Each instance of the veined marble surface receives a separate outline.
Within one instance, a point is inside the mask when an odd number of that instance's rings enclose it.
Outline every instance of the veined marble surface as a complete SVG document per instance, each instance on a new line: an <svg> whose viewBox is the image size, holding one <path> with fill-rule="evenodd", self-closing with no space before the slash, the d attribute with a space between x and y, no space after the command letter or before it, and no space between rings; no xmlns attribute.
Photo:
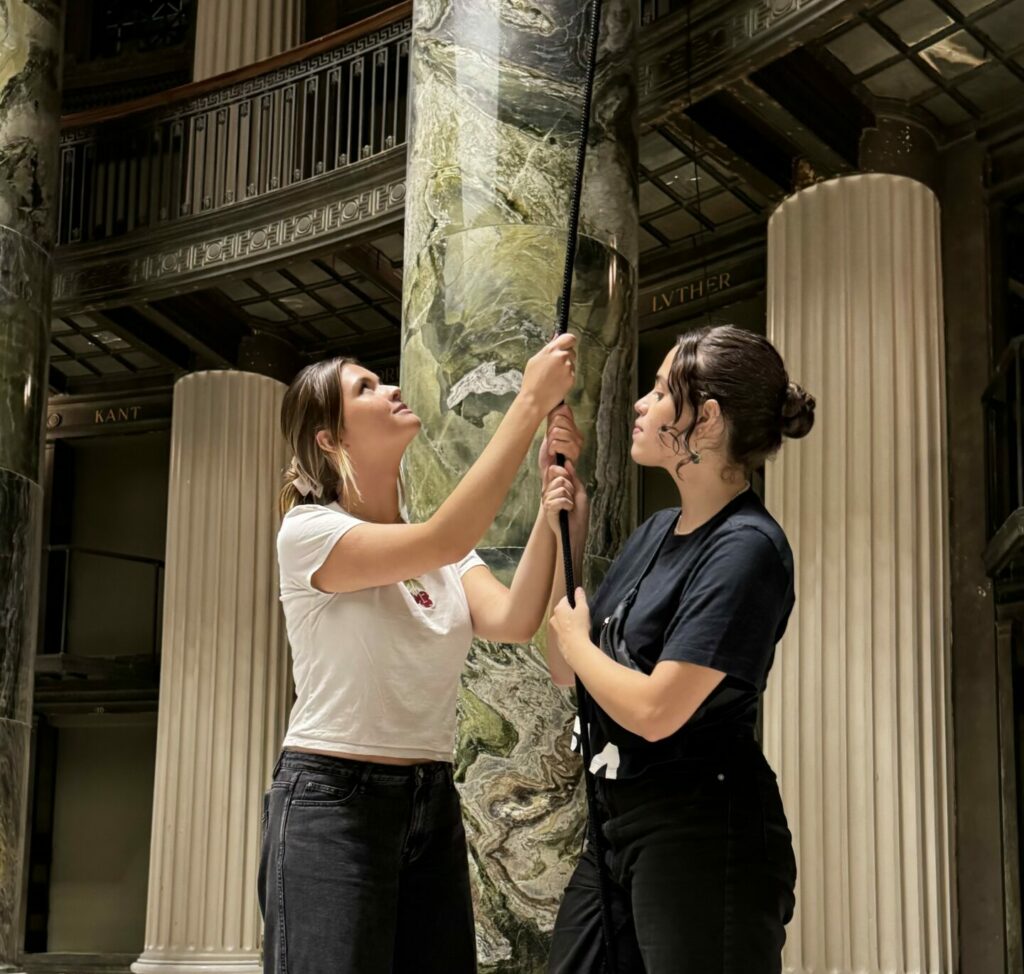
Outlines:
<svg viewBox="0 0 1024 974"><path fill-rule="evenodd" d="M49 253L53 245L59 188L56 169L60 106L61 9L56 0L0 0L0 224L17 230Z"/></svg>
<svg viewBox="0 0 1024 974"><path fill-rule="evenodd" d="M55 0L0 0L0 465L37 481L43 414L47 394L46 377L52 278L50 255L53 246L58 191L57 148L59 133L59 79L61 40L61 10Z"/></svg>
<svg viewBox="0 0 1024 974"><path fill-rule="evenodd" d="M581 106L586 19L577 0L428 0L415 4L412 58L413 102L406 215L402 371L403 396L423 420L423 430L406 455L410 513L419 520L431 514L482 451L519 387L525 362L553 333L561 277ZM579 761L567 751L573 711L570 694L551 685L540 646L516 647L476 642L464 674L456 759L472 860L479 952L483 972L543 972L556 908L581 847L584 820ZM586 549L584 582L591 590L629 532L633 510L633 477L628 454L635 381L636 307L636 99L632 62L636 7L625 0L606 0L570 326L581 336L578 386L569 399L588 438L580 466L592 498L591 530ZM540 496L535 451L524 466L498 518L477 549L499 576L509 581L535 518Z"/></svg>
<svg viewBox="0 0 1024 974"><path fill-rule="evenodd" d="M38 481L43 422L47 396L46 372L48 355L50 292L52 284L52 262L50 256L23 234L0 224L0 467L34 481Z"/></svg>
<svg viewBox="0 0 1024 974"><path fill-rule="evenodd" d="M26 775L28 771L33 671L32 664L35 639L40 544L39 529L42 495L41 486L0 467L0 537L5 538L0 550L0 965L15 961L20 951L22 931L18 927Z"/></svg>
<svg viewBox="0 0 1024 974"><path fill-rule="evenodd" d="M57 192L57 143L59 132L59 68L61 45L61 10L55 0L0 0L0 537L4 540L0 550L0 966L16 960L22 941L18 921L26 775L29 757L32 666L35 648L39 575L41 491L39 464L43 433L52 275L50 252L53 246Z"/></svg>

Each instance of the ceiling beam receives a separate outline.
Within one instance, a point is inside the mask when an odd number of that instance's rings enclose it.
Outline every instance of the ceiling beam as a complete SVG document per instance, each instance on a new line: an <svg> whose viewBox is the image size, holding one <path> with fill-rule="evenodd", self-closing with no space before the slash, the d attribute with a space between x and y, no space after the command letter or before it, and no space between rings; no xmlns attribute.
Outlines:
<svg viewBox="0 0 1024 974"><path fill-rule="evenodd" d="M186 371L192 367L192 354L189 348L153 323L134 307L123 307L89 312L90 316L107 329L130 344L139 348L156 361L172 371Z"/></svg>
<svg viewBox="0 0 1024 974"><path fill-rule="evenodd" d="M778 131L730 93L723 90L688 107L686 114L707 132L729 148L736 155L786 193L792 191L795 162L802 154L798 146L783 133Z"/></svg>
<svg viewBox="0 0 1024 974"><path fill-rule="evenodd" d="M654 252L651 257L642 260L640 268L640 288L648 288L664 280L674 278L691 270L729 261L738 261L763 252L767 243L763 230L748 225L726 232L721 231L708 235L696 245L686 240Z"/></svg>
<svg viewBox="0 0 1024 974"><path fill-rule="evenodd" d="M658 129L669 134L673 141L686 148L691 155L706 156L732 173L744 184L771 201L781 200L787 194L788 186L776 182L753 163L737 153L727 144L709 132L688 115L680 112L665 121ZM743 186L730 186L742 192Z"/></svg>
<svg viewBox="0 0 1024 974"><path fill-rule="evenodd" d="M821 174L829 176L852 169L851 163L793 115L789 110L773 98L770 94L747 78L732 83L727 90L742 104L753 111L758 117L780 133L798 149L801 155L808 159Z"/></svg>
<svg viewBox="0 0 1024 974"><path fill-rule="evenodd" d="M400 302L402 298L402 277L394 269L389 259L382 253L370 244L355 244L342 247L337 255L355 270L376 284L391 297Z"/></svg>
<svg viewBox="0 0 1024 974"><path fill-rule="evenodd" d="M201 297L197 303L195 294L140 303L137 310L151 323L190 349L201 361L222 368L232 368L236 364L239 338L227 333L218 325L210 325L209 307L204 307ZM194 324L186 326L185 321L202 322L205 326L201 332Z"/></svg>
<svg viewBox="0 0 1024 974"><path fill-rule="evenodd" d="M792 127L794 141L805 144L809 160L831 165L837 172L858 167L861 135L864 129L875 125L874 112L851 91L852 85L846 84L809 49L799 48L752 74L744 81L731 87L740 99L756 105L760 104L781 123Z"/></svg>

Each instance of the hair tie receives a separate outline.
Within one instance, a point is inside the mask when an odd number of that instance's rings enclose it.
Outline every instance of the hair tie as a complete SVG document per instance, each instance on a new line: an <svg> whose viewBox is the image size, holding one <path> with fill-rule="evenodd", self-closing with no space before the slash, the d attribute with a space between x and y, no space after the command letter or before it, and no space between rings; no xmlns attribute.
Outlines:
<svg viewBox="0 0 1024 974"><path fill-rule="evenodd" d="M304 497L310 496L319 497L322 491L319 485L315 484L301 472L297 472L293 477L291 483L300 494Z"/></svg>

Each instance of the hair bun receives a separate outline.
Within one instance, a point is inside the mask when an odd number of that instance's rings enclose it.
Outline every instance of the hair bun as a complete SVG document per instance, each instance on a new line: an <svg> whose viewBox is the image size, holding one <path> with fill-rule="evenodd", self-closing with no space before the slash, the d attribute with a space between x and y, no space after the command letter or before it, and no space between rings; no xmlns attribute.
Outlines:
<svg viewBox="0 0 1024 974"><path fill-rule="evenodd" d="M782 434L789 438L800 438L806 436L813 426L815 413L816 402L815 398L796 383L790 382L787 387L782 408Z"/></svg>

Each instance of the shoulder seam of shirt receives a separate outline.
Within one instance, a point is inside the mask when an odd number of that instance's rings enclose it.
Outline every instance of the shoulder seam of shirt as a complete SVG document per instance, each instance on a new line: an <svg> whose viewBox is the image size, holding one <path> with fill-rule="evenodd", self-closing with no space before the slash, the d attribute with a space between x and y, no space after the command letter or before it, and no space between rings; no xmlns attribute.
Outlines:
<svg viewBox="0 0 1024 974"><path fill-rule="evenodd" d="M771 547L779 561L780 567L785 568L783 557L778 541L769 534L764 528L757 524L746 520L737 522L732 522L724 525L723 535L726 536L746 531L752 531L761 536Z"/></svg>

